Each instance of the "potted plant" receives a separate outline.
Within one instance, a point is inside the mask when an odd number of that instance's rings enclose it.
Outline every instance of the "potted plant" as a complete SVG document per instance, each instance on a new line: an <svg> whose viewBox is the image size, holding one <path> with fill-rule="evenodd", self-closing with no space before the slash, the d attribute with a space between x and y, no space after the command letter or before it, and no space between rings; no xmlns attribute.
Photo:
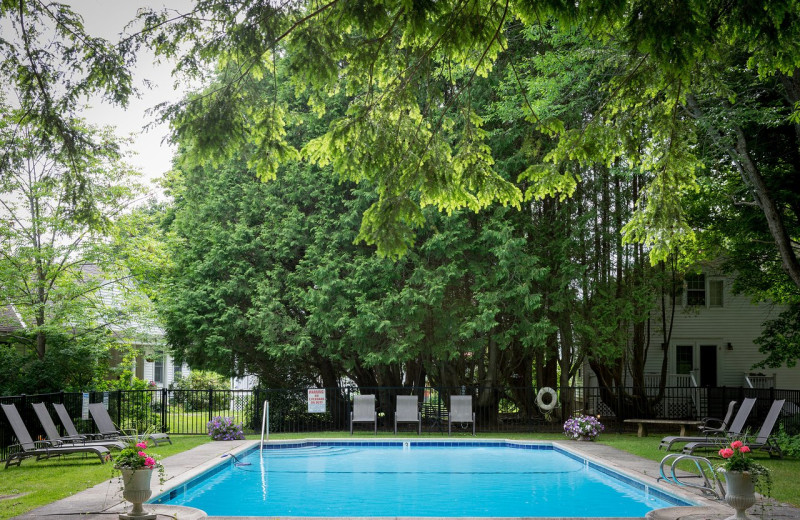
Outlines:
<svg viewBox="0 0 800 520"><path fill-rule="evenodd" d="M148 513L144 510L142 505L152 494L150 483L153 471L158 471L159 481L163 484L165 477L164 467L155 456L144 452L149 447L145 436L140 440L135 438L125 444L126 445L115 458L114 468L120 471L123 489L123 497L134 505L130 513L118 515L121 520L155 520L157 515Z"/></svg>
<svg viewBox="0 0 800 520"><path fill-rule="evenodd" d="M769 496L771 489L771 475L769 470L759 463L746 455L752 450L740 440L735 440L727 447L720 449L718 453L725 461L718 466L718 471L724 474L727 486L725 500L737 513L726 520L745 520L748 518L744 512L755 503L755 493L756 487L762 495Z"/></svg>
<svg viewBox="0 0 800 520"><path fill-rule="evenodd" d="M563 427L565 435L569 438L576 440L594 441L604 429L603 425L595 416L588 416L578 413L565 422Z"/></svg>

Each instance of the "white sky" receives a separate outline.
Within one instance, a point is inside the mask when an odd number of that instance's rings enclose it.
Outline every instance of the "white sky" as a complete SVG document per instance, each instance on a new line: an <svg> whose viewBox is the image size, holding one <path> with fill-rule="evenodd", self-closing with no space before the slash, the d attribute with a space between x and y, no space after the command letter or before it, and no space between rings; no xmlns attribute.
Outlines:
<svg viewBox="0 0 800 520"><path fill-rule="evenodd" d="M169 130L167 124L160 124L144 131L144 126L156 120L154 115L147 115L147 110L164 101L174 101L183 96L184 88L174 90L171 63L156 64L152 54L145 49L138 58L134 74L134 84L140 91L140 99L131 99L126 109L102 103L99 99L89 102L90 108L83 114L87 121L100 126L111 125L117 129L117 135L123 137L132 136L133 140L130 150L135 153L129 160L148 180L156 179L170 169L174 147L165 141ZM138 9L145 6L160 9L165 7L186 13L193 2L189 0L67 0L74 10L83 16L85 29L89 34L105 38L112 42L118 41L125 27L136 15ZM149 90L143 83L148 79L152 84ZM158 188L153 184L150 189L154 194L158 192Z"/></svg>

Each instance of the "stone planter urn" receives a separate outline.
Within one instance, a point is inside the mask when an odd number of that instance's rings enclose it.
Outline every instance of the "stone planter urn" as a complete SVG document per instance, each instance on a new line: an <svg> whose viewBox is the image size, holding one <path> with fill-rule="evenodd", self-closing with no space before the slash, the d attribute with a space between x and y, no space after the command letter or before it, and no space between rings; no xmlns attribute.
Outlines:
<svg viewBox="0 0 800 520"><path fill-rule="evenodd" d="M123 485L123 496L127 501L132 503L133 507L130 512L119 514L119 520L156 520L157 515L148 512L143 509L142 503L149 499L152 494L150 483L153 469L125 469L121 469Z"/></svg>
<svg viewBox="0 0 800 520"><path fill-rule="evenodd" d="M726 503L736 511L736 514L725 520L749 520L749 517L745 514L745 510L755 504L755 485L749 472L731 471L726 471L725 476L727 487L725 498Z"/></svg>

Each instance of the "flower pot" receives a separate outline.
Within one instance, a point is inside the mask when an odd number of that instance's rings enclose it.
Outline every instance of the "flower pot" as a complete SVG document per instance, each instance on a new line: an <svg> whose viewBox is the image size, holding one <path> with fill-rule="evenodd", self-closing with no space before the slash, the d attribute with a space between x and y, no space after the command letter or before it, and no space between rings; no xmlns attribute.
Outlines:
<svg viewBox="0 0 800 520"><path fill-rule="evenodd" d="M123 496L127 501L132 503L133 507L131 511L127 513L120 514L118 519L125 520L156 520L157 515L146 512L142 507L142 503L149 499L152 494L150 483L153 469L125 469L121 469L123 485Z"/></svg>
<svg viewBox="0 0 800 520"><path fill-rule="evenodd" d="M725 498L726 503L736 511L736 514L725 520L746 520L750 518L745 514L745 510L755 504L755 486L753 481L749 472L731 471L726 471L725 476L727 487Z"/></svg>
<svg viewBox="0 0 800 520"><path fill-rule="evenodd" d="M590 436L581 436L575 439L575 440L579 441L592 442L596 439L595 438Z"/></svg>

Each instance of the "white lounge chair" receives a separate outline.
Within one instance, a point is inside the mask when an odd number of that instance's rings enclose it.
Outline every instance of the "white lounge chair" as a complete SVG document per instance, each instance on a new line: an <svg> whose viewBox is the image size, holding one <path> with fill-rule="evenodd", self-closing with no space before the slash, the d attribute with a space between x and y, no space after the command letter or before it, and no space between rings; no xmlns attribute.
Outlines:
<svg viewBox="0 0 800 520"><path fill-rule="evenodd" d="M394 433L397 434L398 423L412 423L416 422L418 426L418 435L421 435L421 426L422 420L421 413L419 409L418 400L417 396L397 396L397 403L394 424Z"/></svg>
<svg viewBox="0 0 800 520"><path fill-rule="evenodd" d="M375 396L370 394L367 395L360 395L354 396L353 406L353 410L350 415L350 433L353 434L353 426L355 422L366 423L374 423L374 431L377 436L377 413L375 409Z"/></svg>
<svg viewBox="0 0 800 520"><path fill-rule="evenodd" d="M452 423L472 423L472 434L475 435L475 414L472 410L472 396L451 396L450 401L450 407L448 415L448 435L451 435L452 427Z"/></svg>

